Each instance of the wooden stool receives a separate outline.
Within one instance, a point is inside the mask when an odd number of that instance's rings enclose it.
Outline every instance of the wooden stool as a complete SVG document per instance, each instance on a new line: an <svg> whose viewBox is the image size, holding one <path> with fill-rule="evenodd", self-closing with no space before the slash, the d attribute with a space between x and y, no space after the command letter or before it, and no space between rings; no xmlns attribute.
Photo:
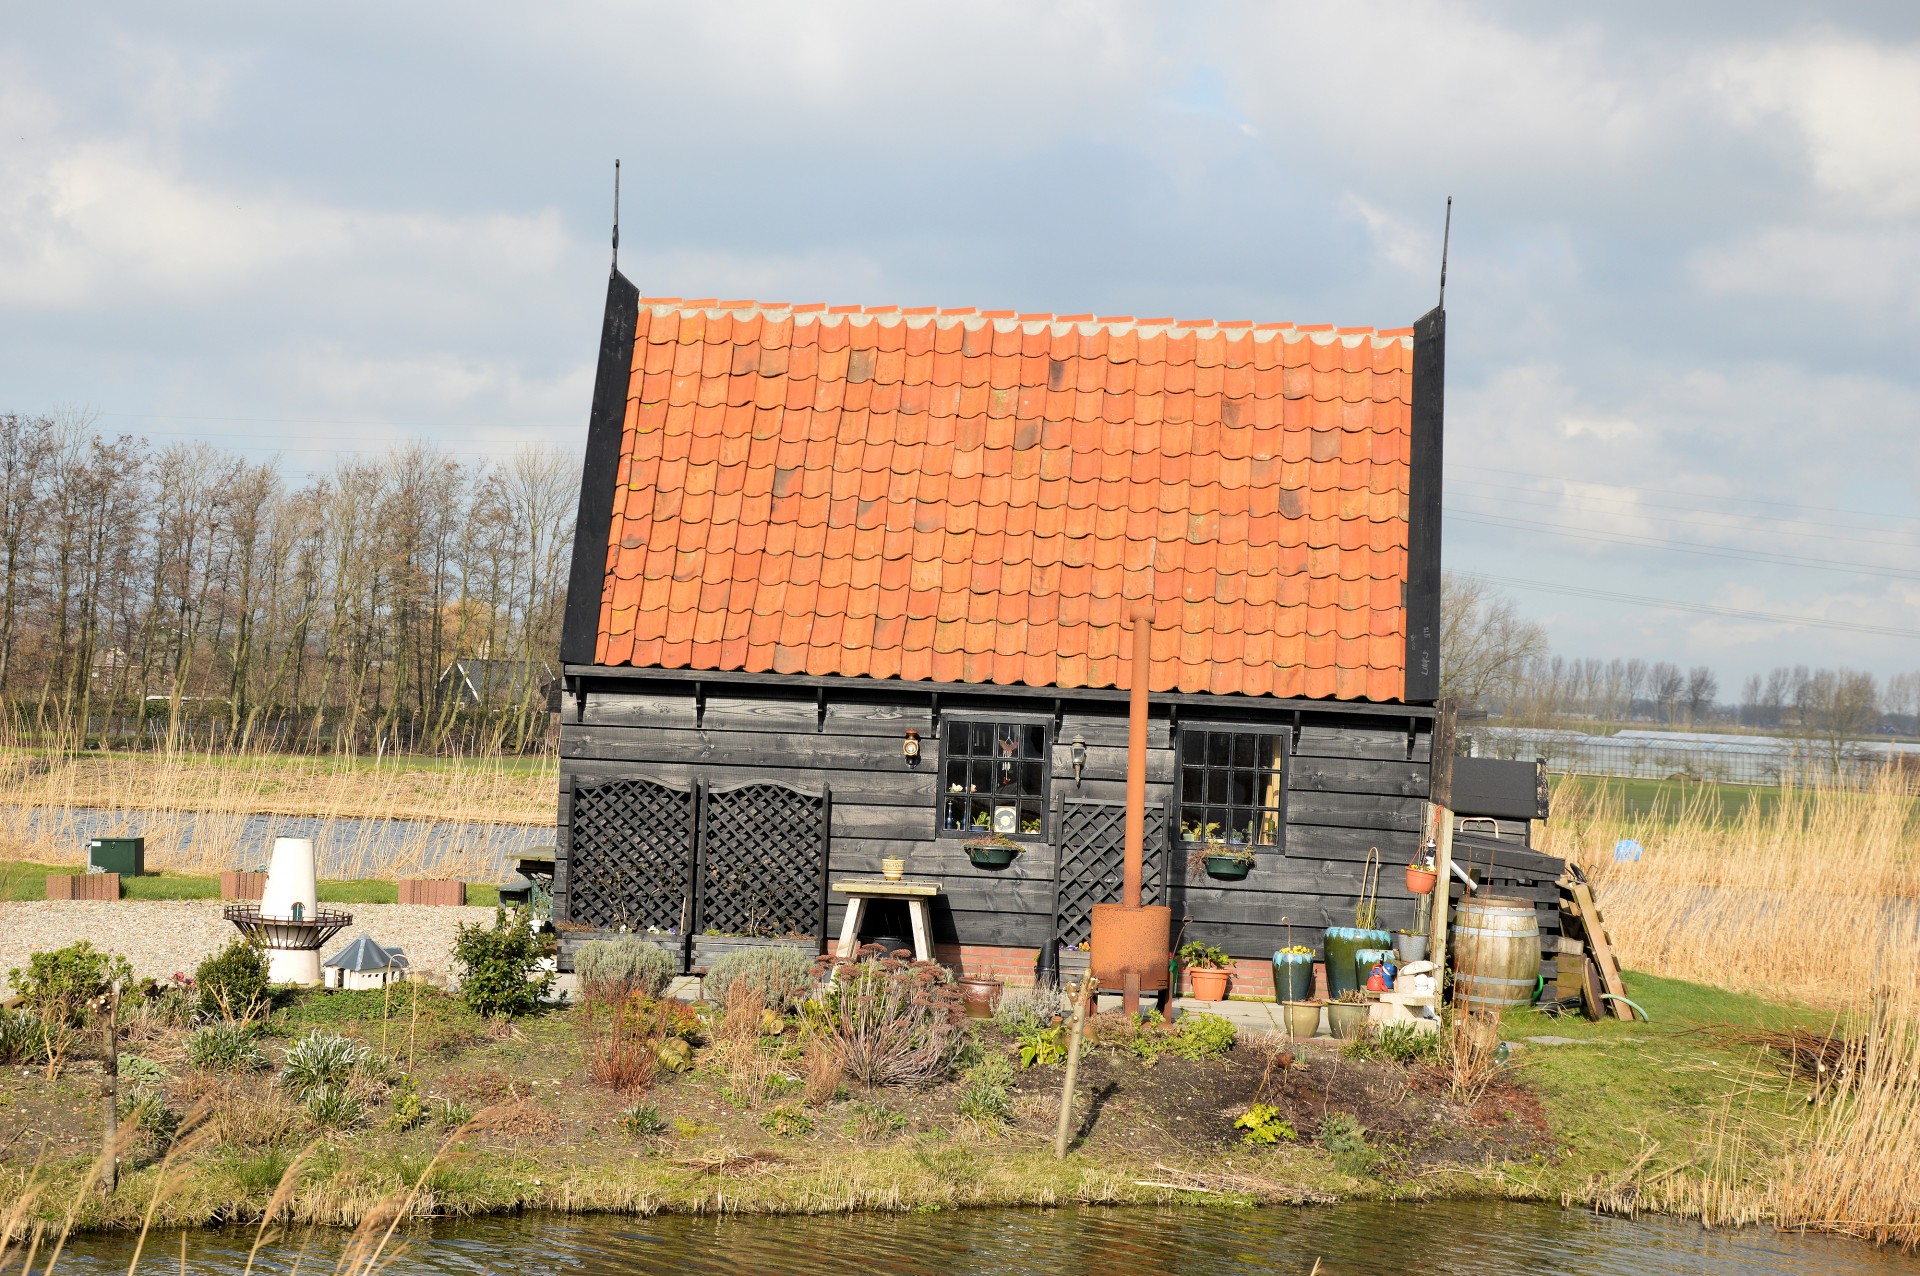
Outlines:
<svg viewBox="0 0 1920 1276"><path fill-rule="evenodd" d="M904 878L896 880L878 877L840 879L832 884L832 889L847 896L847 905L836 955L842 960L852 960L858 946L858 930L867 903L874 899L901 899L906 902L911 924L915 958L922 961L932 961L932 955L929 901L941 893L939 882L929 879Z"/></svg>

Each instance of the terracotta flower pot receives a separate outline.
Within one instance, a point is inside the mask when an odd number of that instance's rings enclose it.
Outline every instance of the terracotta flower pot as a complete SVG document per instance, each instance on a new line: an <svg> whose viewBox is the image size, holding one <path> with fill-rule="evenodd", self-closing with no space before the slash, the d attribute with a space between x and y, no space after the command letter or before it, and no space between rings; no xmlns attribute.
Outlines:
<svg viewBox="0 0 1920 1276"><path fill-rule="evenodd" d="M1193 998L1205 1002L1219 1002L1225 999L1231 972L1224 969L1196 968L1188 971Z"/></svg>
<svg viewBox="0 0 1920 1276"><path fill-rule="evenodd" d="M1437 872L1408 864L1405 871L1405 880L1408 891L1416 895L1428 895L1434 890L1437 882Z"/></svg>
<svg viewBox="0 0 1920 1276"><path fill-rule="evenodd" d="M980 1019L990 1018L1002 990L1002 981L988 977L976 976L956 980L956 986L961 994L964 1006L969 1017Z"/></svg>

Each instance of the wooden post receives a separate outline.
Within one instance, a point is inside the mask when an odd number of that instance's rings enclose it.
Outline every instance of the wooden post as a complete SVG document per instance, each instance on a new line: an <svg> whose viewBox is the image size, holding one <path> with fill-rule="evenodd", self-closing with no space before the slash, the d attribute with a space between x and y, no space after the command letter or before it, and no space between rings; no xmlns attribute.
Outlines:
<svg viewBox="0 0 1920 1276"><path fill-rule="evenodd" d="M1432 918L1432 938L1429 956L1434 968L1435 988L1444 1001L1444 986L1447 952L1447 943L1454 821L1453 813L1448 807L1436 804L1432 808L1436 832L1436 880L1433 895Z"/></svg>
<svg viewBox="0 0 1920 1276"><path fill-rule="evenodd" d="M1150 601L1142 601L1133 607L1134 651L1129 693L1128 758L1125 795L1125 830L1122 903L1128 908L1140 908L1143 871L1145 774L1148 737L1148 682L1150 675L1150 623L1152 609Z"/></svg>
<svg viewBox="0 0 1920 1276"><path fill-rule="evenodd" d="M105 1166L100 1180L103 1193L111 1196L117 1188L118 1142L118 1044L117 1013L120 996L120 985L116 979L106 998L105 1050L103 1072Z"/></svg>
<svg viewBox="0 0 1920 1276"><path fill-rule="evenodd" d="M1068 1038L1068 1054L1055 1139L1055 1159L1063 1159L1066 1153L1071 1133L1073 1095L1076 1083L1082 1040L1086 1025L1088 1001L1097 995L1098 985L1090 971L1083 975L1076 988L1074 1014Z"/></svg>

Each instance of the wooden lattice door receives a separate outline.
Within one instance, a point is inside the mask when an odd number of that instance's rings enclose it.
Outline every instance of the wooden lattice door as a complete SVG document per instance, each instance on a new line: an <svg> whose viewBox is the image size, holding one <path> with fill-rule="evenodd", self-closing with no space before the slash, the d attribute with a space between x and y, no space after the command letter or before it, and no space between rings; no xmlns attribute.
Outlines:
<svg viewBox="0 0 1920 1276"><path fill-rule="evenodd" d="M1054 894L1057 941L1070 947L1090 940L1092 905L1104 902L1120 902L1124 867L1125 803L1064 800L1057 811L1057 850ZM1158 904L1167 903L1168 864L1165 808L1154 805L1146 806L1141 903Z"/></svg>
<svg viewBox="0 0 1920 1276"><path fill-rule="evenodd" d="M629 779L594 785L574 784L571 827L562 902L565 920L603 930L615 929L672 931L684 934L690 918L699 798L696 788L680 788L643 779Z"/></svg>
<svg viewBox="0 0 1920 1276"><path fill-rule="evenodd" d="M825 940L831 791L814 794L779 783L752 783L728 789L708 789L703 805L695 905L696 931L770 938L805 936Z"/></svg>

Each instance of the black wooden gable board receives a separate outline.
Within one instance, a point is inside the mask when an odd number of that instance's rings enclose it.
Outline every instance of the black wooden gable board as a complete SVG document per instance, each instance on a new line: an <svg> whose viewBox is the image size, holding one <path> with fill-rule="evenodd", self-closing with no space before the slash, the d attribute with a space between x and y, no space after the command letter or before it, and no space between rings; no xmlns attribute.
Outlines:
<svg viewBox="0 0 1920 1276"><path fill-rule="evenodd" d="M1483 758L1460 757L1453 759L1451 809L1458 815L1518 819L1547 819L1549 811L1543 764L1533 761L1513 761Z"/></svg>
<svg viewBox="0 0 1920 1276"><path fill-rule="evenodd" d="M606 584L606 563L623 425L630 382L639 299L638 289L615 269L609 281L585 456L568 590L563 614L561 658L565 663L590 664L596 655L601 606Z"/></svg>

